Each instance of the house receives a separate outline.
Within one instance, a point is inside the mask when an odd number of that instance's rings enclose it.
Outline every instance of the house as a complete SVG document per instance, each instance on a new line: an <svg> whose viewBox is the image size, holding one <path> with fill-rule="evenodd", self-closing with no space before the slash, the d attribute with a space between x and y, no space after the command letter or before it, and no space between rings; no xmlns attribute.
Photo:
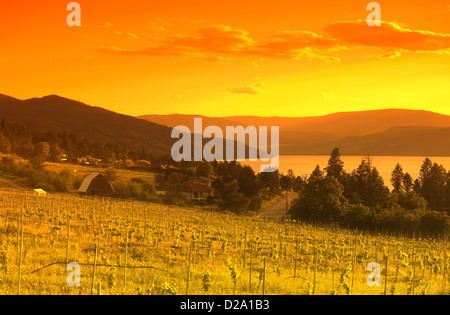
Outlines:
<svg viewBox="0 0 450 315"><path fill-rule="evenodd" d="M206 201L207 197L213 196L214 189L208 185L203 183L199 181L187 181L182 183L182 193L189 198L194 201Z"/></svg>
<svg viewBox="0 0 450 315"><path fill-rule="evenodd" d="M43 197L41 196L46 196L47 194L48 193L44 190L39 188L40 189L34 189L33 191L33 195Z"/></svg>
<svg viewBox="0 0 450 315"><path fill-rule="evenodd" d="M178 167L171 165L161 165L161 168L159 168L163 171L172 172L182 172L182 169Z"/></svg>
<svg viewBox="0 0 450 315"><path fill-rule="evenodd" d="M211 175L210 175L206 177L204 176L200 176L198 180L199 181L206 185L211 187L214 182L218 179L218 177Z"/></svg>
<svg viewBox="0 0 450 315"><path fill-rule="evenodd" d="M90 156L86 156L88 157L79 158L78 157L77 162L82 165L95 165L95 166L99 165L102 161L102 159L94 158Z"/></svg>
<svg viewBox="0 0 450 315"><path fill-rule="evenodd" d="M107 196L113 196L115 192L111 184L107 178L103 175L99 173L92 173L86 177L85 177L79 189L79 193L84 195Z"/></svg>
<svg viewBox="0 0 450 315"><path fill-rule="evenodd" d="M96 165L96 166L100 164L102 161L102 159L95 158L90 156L89 157L88 155L87 160L90 165Z"/></svg>

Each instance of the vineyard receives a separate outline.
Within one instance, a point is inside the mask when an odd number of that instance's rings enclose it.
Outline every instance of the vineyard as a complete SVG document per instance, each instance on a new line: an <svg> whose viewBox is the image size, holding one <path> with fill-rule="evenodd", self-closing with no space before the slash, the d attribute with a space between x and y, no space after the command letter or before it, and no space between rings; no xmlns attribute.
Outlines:
<svg viewBox="0 0 450 315"><path fill-rule="evenodd" d="M100 294L179 294L218 294L315 295L450 294L449 247L445 236L427 238L416 235L405 235L400 232L387 234L382 231L366 232L303 224L296 222L278 222L246 216L132 201L89 198L66 195L33 196L19 191L0 191L0 294L68 294L77 295ZM68 286L67 263L77 262L81 268L81 286ZM366 270L373 261L380 267L380 277L367 278L377 268Z"/></svg>

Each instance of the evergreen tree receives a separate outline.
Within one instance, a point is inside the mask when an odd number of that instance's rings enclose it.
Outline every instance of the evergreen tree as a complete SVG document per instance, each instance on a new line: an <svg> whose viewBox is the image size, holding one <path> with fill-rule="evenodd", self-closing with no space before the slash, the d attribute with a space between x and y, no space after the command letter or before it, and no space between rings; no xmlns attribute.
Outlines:
<svg viewBox="0 0 450 315"><path fill-rule="evenodd" d="M445 206L447 209L448 214L450 215L450 181L450 170L447 175L447 180L445 190L445 196L444 198L445 202Z"/></svg>
<svg viewBox="0 0 450 315"><path fill-rule="evenodd" d="M306 183L305 182L300 176L297 176L294 181L292 187L293 191L297 192L301 191Z"/></svg>
<svg viewBox="0 0 450 315"><path fill-rule="evenodd" d="M433 164L431 160L428 158L426 158L422 164L419 176L419 182L422 184L428 180L431 170Z"/></svg>
<svg viewBox="0 0 450 315"><path fill-rule="evenodd" d="M289 170L287 175L282 175L280 178L280 185L282 190L288 190L292 189L295 180L295 176L294 173L291 169Z"/></svg>
<svg viewBox="0 0 450 315"><path fill-rule="evenodd" d="M321 170L320 165L317 165L313 172L312 171L311 177L314 178L322 178L324 175L323 171Z"/></svg>
<svg viewBox="0 0 450 315"><path fill-rule="evenodd" d="M406 192L408 192L412 191L414 184L413 185L413 180L410 174L408 172L404 174L403 181L403 187Z"/></svg>
<svg viewBox="0 0 450 315"><path fill-rule="evenodd" d="M414 182L413 187L413 191L414 191L420 194L421 192L421 186L419 178L418 180L417 178Z"/></svg>
<svg viewBox="0 0 450 315"><path fill-rule="evenodd" d="M445 192L445 188L447 181L447 172L445 168L441 165L434 163L430 171L429 180L423 188L424 191L426 191L426 195L423 195L428 202L431 209L441 211L444 204Z"/></svg>
<svg viewBox="0 0 450 315"><path fill-rule="evenodd" d="M420 171L418 187L415 188L427 201L431 209L436 210L441 210L444 205L445 194L447 181L447 172L443 166L432 162L429 158L425 159Z"/></svg>
<svg viewBox="0 0 450 315"><path fill-rule="evenodd" d="M338 181L342 183L342 178L344 174L344 163L341 159L341 156L340 149L337 147L332 150L328 163L328 165L325 169L327 173L327 177L333 177L337 179Z"/></svg>
<svg viewBox="0 0 450 315"><path fill-rule="evenodd" d="M389 189L384 185L384 181L376 168L372 166L372 161L370 157L363 159L359 167L353 171L349 180L350 181L347 193L352 203L361 203L368 207L374 206L386 200L389 192Z"/></svg>
<svg viewBox="0 0 450 315"><path fill-rule="evenodd" d="M393 192L397 192L398 193L402 191L403 191L404 187L403 184L405 175L401 166L398 162L395 168L392 173L391 178L391 183L393 187Z"/></svg>

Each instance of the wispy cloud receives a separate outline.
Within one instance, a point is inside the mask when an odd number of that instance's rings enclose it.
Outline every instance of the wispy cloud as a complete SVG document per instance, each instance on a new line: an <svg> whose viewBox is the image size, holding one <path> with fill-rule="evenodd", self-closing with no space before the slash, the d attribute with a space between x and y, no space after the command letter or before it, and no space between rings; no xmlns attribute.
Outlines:
<svg viewBox="0 0 450 315"><path fill-rule="evenodd" d="M109 22L100 22L96 24L96 27L101 28L109 28L113 27L113 24Z"/></svg>
<svg viewBox="0 0 450 315"><path fill-rule="evenodd" d="M199 29L195 36L175 36L162 39L153 46L149 46L141 49L131 49L112 47L100 48L99 51L105 53L111 53L127 55L162 56L178 56L205 57L211 57L211 54L231 54L239 51L253 44L252 39L248 37L248 33L242 30L236 29L226 26L213 26Z"/></svg>
<svg viewBox="0 0 450 315"><path fill-rule="evenodd" d="M160 17L152 21L148 22L148 26L150 30L155 31L166 31L167 27L169 27L171 24L166 18Z"/></svg>
<svg viewBox="0 0 450 315"><path fill-rule="evenodd" d="M343 42L341 44L363 46L392 49L401 49L407 51L437 51L450 49L450 34L444 34L421 30L413 30L405 27L397 23L389 22L382 22L381 26L377 27L368 27L366 21L358 20L360 21L352 21L336 22L329 25L324 29L334 38Z"/></svg>
<svg viewBox="0 0 450 315"><path fill-rule="evenodd" d="M335 96L329 94L324 92L323 92L319 94L321 95L321 97L326 100L328 101L330 100L334 100L335 98Z"/></svg>
<svg viewBox="0 0 450 315"><path fill-rule="evenodd" d="M393 52L389 52L384 54L378 55L373 55L369 56L369 58L384 59L393 59L401 57L401 53L399 51L395 51Z"/></svg>
<svg viewBox="0 0 450 315"><path fill-rule="evenodd" d="M258 87L254 86L247 86L243 87L237 87L229 88L228 91L232 94L247 94L251 95L262 94L264 93L264 91Z"/></svg>
<svg viewBox="0 0 450 315"><path fill-rule="evenodd" d="M134 34L136 33L129 32L115 31L114 33L117 35L130 38L134 39L138 38L138 35Z"/></svg>
<svg viewBox="0 0 450 315"><path fill-rule="evenodd" d="M318 50L323 50L335 47L338 45L337 41L331 38L328 38L316 33L307 31L283 31L275 34L269 41L257 43L251 47L248 48L244 53L253 54L257 56L266 58L289 59L295 59L307 55L308 49L311 53L311 48Z"/></svg>
<svg viewBox="0 0 450 315"><path fill-rule="evenodd" d="M256 40L245 30L223 25L218 25L199 28L195 35L178 35L155 39L153 45L138 49L132 49L116 47L106 47L98 49L99 52L111 54L153 56L178 56L200 58L210 61L221 61L229 59L243 59L253 66L259 65L256 61L271 59L292 60L307 59L318 59L327 62L339 62L340 58L335 53L355 47L366 47L377 48L386 52L379 55L373 55L367 57L390 59L397 58L407 52L420 52L443 53L450 52L450 34L444 34L423 30L413 30L399 24L391 22L383 22L381 27L369 27L366 21L342 21L329 24L321 32L314 32L301 30L295 31L281 31L274 34L266 40ZM127 32L115 32L122 35L137 38L135 34Z"/></svg>

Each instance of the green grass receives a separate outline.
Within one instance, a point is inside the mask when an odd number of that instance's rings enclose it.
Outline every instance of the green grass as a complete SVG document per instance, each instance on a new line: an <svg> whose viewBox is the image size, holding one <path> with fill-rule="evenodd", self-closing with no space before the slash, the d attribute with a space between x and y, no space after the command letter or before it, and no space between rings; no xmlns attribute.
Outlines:
<svg viewBox="0 0 450 315"><path fill-rule="evenodd" d="M97 266L94 284L101 283L103 294L185 294L190 252L191 258L189 294L262 294L263 263L266 259L266 294L287 295L310 294L315 284L315 294L346 294L345 286L353 286L351 294L383 294L386 277L382 276L382 287L369 287L366 282L369 271L364 270L370 262L379 262L384 274L386 262L383 257L388 256L387 294L395 287L394 294L408 294L414 282L416 294L449 294L449 243L441 239L421 238L414 241L410 238L379 235L287 222L265 221L254 217L183 208L133 201L82 198L68 195L50 195L46 197L27 196L13 191L0 191L0 294L16 294L18 289L20 241L20 215L23 204L23 251L21 269L21 294L91 294L93 266L81 266L81 287L69 288L66 283L67 273L64 265L55 265L35 273L31 272L55 262L65 262L67 246L67 226L70 217L69 262L94 264L96 246L98 246L98 264L125 266L126 256L128 261L127 280L125 285L124 268ZM227 262L227 258L235 265L239 274L235 288ZM211 288L205 293L202 280L205 271L211 272ZM344 273L349 265L355 265L355 272ZM159 269L131 269L131 267L154 267ZM412 280L414 265L413 246L415 250L415 276ZM126 238L127 232L129 237L127 246Z"/></svg>
<svg viewBox="0 0 450 315"><path fill-rule="evenodd" d="M83 177L88 175L93 172L98 172L103 173L108 169L94 166L88 166L73 164L68 164L52 163L48 162L44 164L46 169L55 172L59 172L63 170L68 170ZM122 169L116 169L118 179L125 181L130 181L134 178L140 178L154 182L156 175L155 173Z"/></svg>

